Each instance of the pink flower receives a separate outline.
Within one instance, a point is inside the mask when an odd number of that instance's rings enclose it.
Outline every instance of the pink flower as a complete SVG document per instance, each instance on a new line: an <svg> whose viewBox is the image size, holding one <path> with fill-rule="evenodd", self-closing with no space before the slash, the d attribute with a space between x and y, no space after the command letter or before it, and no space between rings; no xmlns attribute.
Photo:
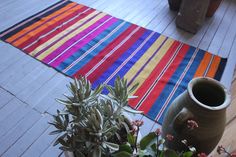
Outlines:
<svg viewBox="0 0 236 157"><path fill-rule="evenodd" d="M130 134L131 134L133 135L137 133L137 127L133 127L131 131L130 129Z"/></svg>
<svg viewBox="0 0 236 157"><path fill-rule="evenodd" d="M158 129L156 129L155 133L158 137L161 133L161 129L159 127Z"/></svg>
<svg viewBox="0 0 236 157"><path fill-rule="evenodd" d="M236 157L236 153L232 153L231 156L232 157Z"/></svg>
<svg viewBox="0 0 236 157"><path fill-rule="evenodd" d="M192 130L199 127L197 122L193 120L188 120L187 123L187 127L191 130Z"/></svg>
<svg viewBox="0 0 236 157"><path fill-rule="evenodd" d="M144 123L144 121L140 120L136 120L132 122L132 124L138 127L142 126Z"/></svg>
<svg viewBox="0 0 236 157"><path fill-rule="evenodd" d="M167 140L172 141L174 138L174 136L170 134L167 134L166 137Z"/></svg>
<svg viewBox="0 0 236 157"><path fill-rule="evenodd" d="M196 156L201 157L206 157L208 156L204 153L200 153Z"/></svg>
<svg viewBox="0 0 236 157"><path fill-rule="evenodd" d="M224 153L225 152L225 148L221 145L217 147L217 153L220 154Z"/></svg>

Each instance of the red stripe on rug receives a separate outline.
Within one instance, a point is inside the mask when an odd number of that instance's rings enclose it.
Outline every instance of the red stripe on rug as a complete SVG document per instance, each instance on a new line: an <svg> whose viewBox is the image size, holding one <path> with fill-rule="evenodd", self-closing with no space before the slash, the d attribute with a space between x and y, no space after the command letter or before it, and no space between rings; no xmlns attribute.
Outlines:
<svg viewBox="0 0 236 157"><path fill-rule="evenodd" d="M43 14L48 12L59 6L64 4L64 3L68 1L69 0L65 0L63 1L62 1L55 5L53 5L49 7L41 12L37 13L34 15L30 17L24 21L20 22L20 23L15 25L9 29L4 32L5 33L0 34L0 38L8 34L9 33L14 31L18 28L26 24L32 20L34 20L34 18L37 18L43 15Z"/></svg>
<svg viewBox="0 0 236 157"><path fill-rule="evenodd" d="M137 110L144 111L145 115L149 111L156 100L163 91L163 90L168 83L172 76L175 72L178 67L183 59L185 58L183 57L176 57L169 67L168 68L164 74L161 78L161 79L162 80L157 82L152 90L151 94L148 94L146 98L144 100L141 105ZM184 45L180 50L179 53L184 54L184 56L187 52L189 48L189 46L188 45Z"/></svg>
<svg viewBox="0 0 236 157"><path fill-rule="evenodd" d="M31 47L26 49L29 53L36 49L36 48L42 44L43 44L49 40L56 35L62 32L68 28L71 26L68 26L66 29L66 26L63 26L63 27L52 33L46 37L42 39L40 39L39 43L34 45L34 46ZM71 25L75 24L75 23L89 15L95 11L96 10L89 10L91 11L87 12L81 16L76 19L74 22L74 19ZM46 48L39 52L36 56L37 56L47 49L49 47L46 47ZM53 45L48 46L50 47ZM71 24L67 24L69 25Z"/></svg>
<svg viewBox="0 0 236 157"><path fill-rule="evenodd" d="M43 61L50 61L49 62L48 63L54 67L56 67L58 66L65 60L75 53L85 45L88 43L97 36L108 28L114 23L118 20L117 19L113 17L109 16L106 16L100 20L93 25L92 26L90 31L88 33L86 30L80 33L66 42L66 44L64 44L59 48L56 50L51 54L47 57L53 57L53 59L51 60L46 60L46 57Z"/></svg>
<svg viewBox="0 0 236 157"><path fill-rule="evenodd" d="M173 54L180 44L180 42L176 41L175 41L167 51L163 58L161 60L153 70L151 73L143 83L134 94L135 96L139 96L138 98L134 99L130 99L129 101L129 105L135 109L138 103L144 95L146 92L150 87L153 82L154 82L157 77L162 71L162 70L165 66L167 62L172 56Z"/></svg>
<svg viewBox="0 0 236 157"><path fill-rule="evenodd" d="M78 4L73 2L74 3L71 3L62 8L55 12L45 17L41 18L40 19L40 20L36 22L31 25L26 27L12 36L8 38L7 37L7 42L8 42L14 45L14 46L18 46L20 44L17 42L21 42L22 41L17 39L24 38L24 36L30 33L36 29L41 28L39 27L44 27L44 26L46 23L51 21L56 18L64 12L70 10L68 9L73 9L75 7L79 6Z"/></svg>
<svg viewBox="0 0 236 157"><path fill-rule="evenodd" d="M83 17L81 16L80 16L77 18L76 18L65 25L63 25L58 29L57 29L44 37L40 39L39 38L44 35L48 33L64 22L69 20L78 14L78 12L82 12L86 10L89 7L85 7L85 6L75 11L67 16L63 19L49 26L45 29L43 30L31 37L29 37L29 39L17 47L24 49L26 52L30 52L34 50L35 48L44 43L59 33L63 31L75 23ZM27 46L33 42L34 42L39 39L39 41L27 48L25 47ZM87 14L90 13L94 11L95 10L91 11L87 13L86 16L90 14ZM85 16L85 15L83 16L84 18Z"/></svg>
<svg viewBox="0 0 236 157"><path fill-rule="evenodd" d="M142 97L150 90L152 90L151 94L146 95L146 97L142 100L140 105L137 110L144 111L144 113L146 113L150 110L153 104L159 96L172 76L175 72L179 65L182 61L185 55L188 51L189 50L189 46L187 45L183 45L183 46L177 53L176 58L171 62L169 66L161 77L161 81L157 81L152 88L153 89L149 89L151 88L150 82L149 84L148 81L146 81L149 85L148 87L147 84L143 83L144 87L139 89L139 90L144 91ZM157 75L158 73L158 75L162 73L162 70L158 69L160 68L159 66L164 67L160 69L163 69L167 62L167 59L169 59L172 57L167 55L164 59L163 57L161 64L155 67L155 68L149 77L153 79L151 83L155 82L153 80L158 77ZM173 50L169 50L172 51L173 54ZM181 52L181 55L177 55L180 54ZM140 103L140 100L139 102L136 103ZM148 80L150 79L146 79ZM135 95L137 95L136 93Z"/></svg>
<svg viewBox="0 0 236 157"><path fill-rule="evenodd" d="M96 31L97 28L101 28L99 26L110 18L111 17L107 15L99 19L94 23L90 26L85 29L81 32L77 34L74 33L75 30L72 30L74 31L70 33L70 38L68 37L69 35L67 35L65 39L61 39L65 41L66 42L62 44L44 58L43 61L44 62L51 65L55 67L58 65L54 63L57 61L56 60L60 61L57 59L66 53L67 55L72 54L73 54L72 49L71 49L77 42L82 40L83 41L82 39L85 39L89 34L90 33ZM72 33L72 37L71 35ZM69 50L71 51L68 51Z"/></svg>
<svg viewBox="0 0 236 157"><path fill-rule="evenodd" d="M166 109L169 103L175 94L176 90L178 90L179 86L181 86L181 83L188 72L189 69L194 61L195 58L199 50L197 47L192 55L190 60L189 60L187 65L184 70L184 72L183 70L180 76L179 76L177 81L175 80L176 82L175 86L172 89L164 103L160 110L155 119L156 121L160 121L159 120L163 114L163 113ZM176 78L176 76L173 76L173 78L172 80L177 79Z"/></svg>
<svg viewBox="0 0 236 157"><path fill-rule="evenodd" d="M145 31L145 29L141 28L133 35L131 37L126 43L119 48L110 56L97 68L87 77L91 82L93 82L99 78L113 63L118 60L120 56L132 46L142 35Z"/></svg>
<svg viewBox="0 0 236 157"><path fill-rule="evenodd" d="M152 106L163 90L168 83L172 76L176 71L181 62L184 58L184 56L180 57L176 57L169 67L168 68L164 74L161 79L161 81L158 81L156 85L154 87L152 91L153 91L152 93L148 95L142 103L143 104L137 109L145 112L145 114L150 110ZM188 45L184 45L180 50L180 53L184 55L186 54L189 48L189 46Z"/></svg>
<svg viewBox="0 0 236 157"><path fill-rule="evenodd" d="M81 75L84 75L90 71L101 59L102 58L109 52L113 50L118 44L123 41L125 37L129 35L132 31L138 27L137 25L132 25L121 34L110 44L100 52L97 56L93 57L93 59L84 66L73 75L75 77L77 77ZM95 78L92 79L95 80Z"/></svg>

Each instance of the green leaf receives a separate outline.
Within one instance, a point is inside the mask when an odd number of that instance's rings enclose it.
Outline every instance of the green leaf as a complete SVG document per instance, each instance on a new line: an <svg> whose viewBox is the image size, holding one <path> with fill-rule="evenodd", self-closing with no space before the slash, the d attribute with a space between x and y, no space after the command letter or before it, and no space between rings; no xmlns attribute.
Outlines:
<svg viewBox="0 0 236 157"><path fill-rule="evenodd" d="M64 151L70 151L71 149L71 148L63 146L61 146L58 148Z"/></svg>
<svg viewBox="0 0 236 157"><path fill-rule="evenodd" d="M140 114L144 112L142 111L140 111L134 110L128 107L123 107L123 109L127 112L136 114Z"/></svg>
<svg viewBox="0 0 236 157"><path fill-rule="evenodd" d="M55 146L59 144L59 140L57 139L53 144L53 146Z"/></svg>
<svg viewBox="0 0 236 157"><path fill-rule="evenodd" d="M132 125L127 122L121 122L122 126L125 130L126 132L130 132L131 130L129 126L130 125Z"/></svg>
<svg viewBox="0 0 236 157"><path fill-rule="evenodd" d="M60 130L56 130L51 132L50 131L49 135L53 135L58 134L64 131Z"/></svg>
<svg viewBox="0 0 236 157"><path fill-rule="evenodd" d="M105 141L104 143L107 147L113 151L118 151L119 149L119 145L114 143L108 142Z"/></svg>
<svg viewBox="0 0 236 157"><path fill-rule="evenodd" d="M58 99L54 99L61 104L66 105L72 105L72 103L70 101L66 100Z"/></svg>
<svg viewBox="0 0 236 157"><path fill-rule="evenodd" d="M77 150L75 152L76 157L86 157L83 153Z"/></svg>
<svg viewBox="0 0 236 157"><path fill-rule="evenodd" d="M130 95L129 94L128 99L135 99L139 97L134 95Z"/></svg>
<svg viewBox="0 0 236 157"><path fill-rule="evenodd" d="M66 141L63 140L65 139L59 138L58 140L61 145L68 147L68 143L67 145Z"/></svg>
<svg viewBox="0 0 236 157"><path fill-rule="evenodd" d="M193 156L193 152L189 151L188 152L184 152L183 155L183 157L192 157Z"/></svg>
<svg viewBox="0 0 236 157"><path fill-rule="evenodd" d="M133 155L125 151L120 151L122 152L118 152L112 155L112 156L117 157L131 157Z"/></svg>
<svg viewBox="0 0 236 157"><path fill-rule="evenodd" d="M165 139L161 139L163 138L159 139L157 145L159 146L165 143Z"/></svg>
<svg viewBox="0 0 236 157"><path fill-rule="evenodd" d="M164 157L164 151L161 151L160 156L158 157Z"/></svg>
<svg viewBox="0 0 236 157"><path fill-rule="evenodd" d="M127 135L127 137L128 143L132 146L136 145L135 144L135 136L130 134L129 132Z"/></svg>
<svg viewBox="0 0 236 157"><path fill-rule="evenodd" d="M119 152L120 152L124 151L130 153L131 155L133 151L131 147L129 146L131 145L125 144L121 145L119 147Z"/></svg>
<svg viewBox="0 0 236 157"><path fill-rule="evenodd" d="M140 146L141 150L147 149L145 148L150 144L151 144L152 141L156 139L156 134L153 132L150 133L142 138L140 142Z"/></svg>
<svg viewBox="0 0 236 157"><path fill-rule="evenodd" d="M96 147L92 153L92 157L101 157L102 152L101 154L101 148L100 147Z"/></svg>
<svg viewBox="0 0 236 157"><path fill-rule="evenodd" d="M165 152L164 150L164 157L179 157L177 153L173 150L169 149L168 148Z"/></svg>
<svg viewBox="0 0 236 157"><path fill-rule="evenodd" d="M104 86L106 87L110 94L114 96L115 95L114 90L114 88L112 86L108 85Z"/></svg>
<svg viewBox="0 0 236 157"><path fill-rule="evenodd" d="M99 85L94 91L92 95L95 96L101 93L103 89L103 85Z"/></svg>
<svg viewBox="0 0 236 157"><path fill-rule="evenodd" d="M150 146L152 150L152 151L157 152L157 145L158 144L154 143Z"/></svg>
<svg viewBox="0 0 236 157"><path fill-rule="evenodd" d="M113 132L113 131L117 130L117 126L114 126L109 128L103 132L105 134L109 132Z"/></svg>
<svg viewBox="0 0 236 157"><path fill-rule="evenodd" d="M138 87L139 83L136 83L134 86L133 85L129 91L129 95L131 93Z"/></svg>

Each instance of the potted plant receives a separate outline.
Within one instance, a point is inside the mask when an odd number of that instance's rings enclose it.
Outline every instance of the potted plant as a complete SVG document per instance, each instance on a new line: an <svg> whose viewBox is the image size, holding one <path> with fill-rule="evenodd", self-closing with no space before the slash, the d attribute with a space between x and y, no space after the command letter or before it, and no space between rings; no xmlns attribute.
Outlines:
<svg viewBox="0 0 236 157"><path fill-rule="evenodd" d="M65 100L57 99L61 104L65 105L65 109L61 111L57 111L56 115L53 115L54 120L48 124L55 126L56 130L50 133L53 134L60 134L53 145L61 144L60 149L64 151L66 157L190 157L196 154L196 151L194 147L189 145L186 139L180 142L187 148L180 152L173 149L170 149L165 146L166 141L172 141L176 138L169 134L162 138L160 129L150 133L142 138L139 137L140 128L143 124L143 121L138 120L130 122L125 113L125 112L138 113L142 113L139 111L135 111L127 107L130 93L137 87L137 84L128 90L127 85L127 81L118 77L115 81L114 87L106 85L99 85L95 90L92 90L90 82L86 78L82 77L79 80L75 79L74 83L70 83L68 87L71 93L71 96L65 95L66 99ZM199 126L195 121L191 120L187 123L187 127L191 130ZM101 94L104 87L109 91L108 95ZM198 157L206 157L207 155L199 152Z"/></svg>
<svg viewBox="0 0 236 157"><path fill-rule="evenodd" d="M114 87L108 85L100 85L94 90L91 89L91 84L84 76L79 79L75 79L74 83L70 83L69 88L71 95L65 95L66 99L65 100L57 99L58 102L66 106L62 112L58 110L56 115L53 115L54 121L49 123L57 129L50 134L60 134L60 135L55 142L54 145L61 144L60 149L66 152L67 155L78 157L89 157L112 156L112 153L119 150L119 146L127 142L127 134L132 130L132 126L126 116L124 116L123 112L140 113L142 112L127 108L129 95L137 86L137 84L128 90L127 85L127 81L118 77L115 81ZM104 86L109 91L108 95L101 95Z"/></svg>

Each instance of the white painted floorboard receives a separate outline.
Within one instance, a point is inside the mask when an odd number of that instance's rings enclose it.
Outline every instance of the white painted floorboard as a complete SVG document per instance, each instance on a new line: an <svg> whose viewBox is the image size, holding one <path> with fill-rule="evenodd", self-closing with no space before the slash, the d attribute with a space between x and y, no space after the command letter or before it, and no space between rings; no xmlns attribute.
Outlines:
<svg viewBox="0 0 236 157"><path fill-rule="evenodd" d="M58 108L64 108L53 99L57 98L61 98L63 93L68 93L65 85L69 83L71 79L25 54L10 45L0 41L0 140L0 156L13 157L20 156L29 157L36 156L49 157L59 156L62 152L56 147L51 146L56 137L47 135L53 128L46 123L50 120L50 114L54 114ZM213 17L207 19L197 34L193 35L177 28L174 21L177 13L169 10L167 0L135 0L131 1L121 0L117 1L99 0L74 0L77 2L91 7L110 14L114 16L158 32L175 39L225 57L229 58L221 81L228 89L230 88L236 61L236 0L224 0L217 12ZM53 4L59 0L6 0L8 1L0 0L0 32L5 29ZM131 115L132 119L141 119L145 121L141 134L146 134L151 130L153 131L160 126L142 115Z"/></svg>

